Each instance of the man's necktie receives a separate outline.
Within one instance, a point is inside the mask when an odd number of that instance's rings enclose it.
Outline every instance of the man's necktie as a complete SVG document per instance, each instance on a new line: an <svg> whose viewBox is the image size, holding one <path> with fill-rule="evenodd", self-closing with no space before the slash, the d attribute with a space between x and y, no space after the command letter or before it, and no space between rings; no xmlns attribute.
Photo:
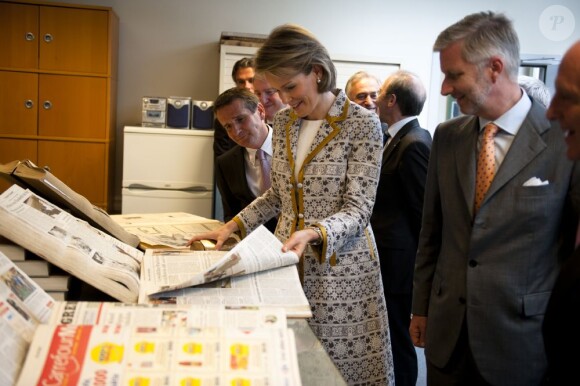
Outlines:
<svg viewBox="0 0 580 386"><path fill-rule="evenodd" d="M266 153L261 149L257 149L256 153L256 157L258 158L260 165L261 172L261 176L260 187L261 193L263 193L270 188L271 184L270 175L270 164Z"/></svg>
<svg viewBox="0 0 580 386"><path fill-rule="evenodd" d="M490 123L485 126L480 150L477 163L476 185L475 198L475 212L478 211L485 196L491 184L495 174L495 147L494 138L500 128L492 123Z"/></svg>

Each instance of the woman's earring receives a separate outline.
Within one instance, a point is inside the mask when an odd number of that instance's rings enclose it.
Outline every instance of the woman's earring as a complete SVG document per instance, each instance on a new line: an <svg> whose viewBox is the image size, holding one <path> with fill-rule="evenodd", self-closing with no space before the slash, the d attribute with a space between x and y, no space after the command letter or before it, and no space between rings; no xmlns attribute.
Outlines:
<svg viewBox="0 0 580 386"><path fill-rule="evenodd" d="M320 78L317 78L317 82L318 84L322 81L321 80Z"/></svg>

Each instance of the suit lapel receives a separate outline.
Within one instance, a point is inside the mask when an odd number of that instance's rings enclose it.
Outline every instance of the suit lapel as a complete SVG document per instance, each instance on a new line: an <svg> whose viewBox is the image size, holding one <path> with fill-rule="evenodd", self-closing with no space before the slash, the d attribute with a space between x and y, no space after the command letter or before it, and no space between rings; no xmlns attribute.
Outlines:
<svg viewBox="0 0 580 386"><path fill-rule="evenodd" d="M471 215L473 215L473 206L475 194L476 164L476 155L477 141L479 126L477 117L471 116L460 124L457 131L458 132L457 141L453 146L455 147L455 162L460 185L463 192L465 203Z"/></svg>
<svg viewBox="0 0 580 386"><path fill-rule="evenodd" d="M489 199L524 168L538 156L547 146L541 135L550 128L550 123L545 116L545 112L538 103L532 102L532 107L515 137L513 142L493 181L482 203L482 206Z"/></svg>
<svg viewBox="0 0 580 386"><path fill-rule="evenodd" d="M387 161L394 153L394 151L398 146L401 140L416 126L418 126L418 120L414 119L403 126L397 133L389 143L384 150L382 160L382 165L385 165Z"/></svg>

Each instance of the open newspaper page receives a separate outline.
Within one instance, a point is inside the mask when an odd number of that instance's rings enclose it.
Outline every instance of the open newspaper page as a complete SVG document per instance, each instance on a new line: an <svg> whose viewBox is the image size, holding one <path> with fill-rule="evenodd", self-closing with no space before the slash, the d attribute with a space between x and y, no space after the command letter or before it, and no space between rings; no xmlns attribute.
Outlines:
<svg viewBox="0 0 580 386"><path fill-rule="evenodd" d="M295 264L299 261L298 256L293 252L282 252L282 244L265 226L260 226L241 241L231 250L225 253L217 251L166 250L156 249L150 249L145 252L142 267L141 292L147 295L194 286L211 282L227 277L239 276Z"/></svg>
<svg viewBox="0 0 580 386"><path fill-rule="evenodd" d="M218 326L223 327L256 328L275 328L286 327L286 314L284 309L280 307L231 307L220 305L139 305L109 302L57 302L52 312L49 324L103 324L137 326L198 327Z"/></svg>
<svg viewBox="0 0 580 386"><path fill-rule="evenodd" d="M153 304L198 304L205 305L218 304L232 306L251 306L256 305L262 307L269 306L285 308L288 318L307 318L312 317L311 309L300 282L296 265L288 266L236 277L231 277L207 284L158 294L147 297L140 296L139 302Z"/></svg>
<svg viewBox="0 0 580 386"><path fill-rule="evenodd" d="M15 184L0 196L0 234L64 270L122 302L133 303L137 302L139 291L139 276L142 257L142 252L102 232L33 193L29 190L24 190Z"/></svg>
<svg viewBox="0 0 580 386"><path fill-rule="evenodd" d="M67 385L94 385L98 384L139 385L253 385L288 386L301 385L293 332L288 328L254 329L211 327L194 328L184 327L150 327L95 325L39 325L17 384L23 386L35 384L53 384L57 379Z"/></svg>
<svg viewBox="0 0 580 386"><path fill-rule="evenodd" d="M11 175L17 180L40 196L47 200L64 209L70 210L73 215L83 220L87 221L93 226L109 234L127 244L136 248L139 243L138 237L126 231L113 220L110 217L105 211L89 202L86 198L72 189L50 172L43 168L39 167L29 160L23 160L18 162Z"/></svg>
<svg viewBox="0 0 580 386"><path fill-rule="evenodd" d="M2 359L0 363L0 385L10 385L14 384L22 366L29 344L32 340L35 329L39 323L46 322L55 303L53 299L37 285L8 258L0 251L0 351Z"/></svg>
<svg viewBox="0 0 580 386"><path fill-rule="evenodd" d="M186 245L193 236L217 229L223 224L217 220L210 219L183 212L169 212L171 213L141 214L132 214L112 215L111 218L119 224L126 231L135 235L139 238L141 247L145 249L165 247L179 249L190 249ZM211 249L216 245L208 240L204 240L200 249Z"/></svg>

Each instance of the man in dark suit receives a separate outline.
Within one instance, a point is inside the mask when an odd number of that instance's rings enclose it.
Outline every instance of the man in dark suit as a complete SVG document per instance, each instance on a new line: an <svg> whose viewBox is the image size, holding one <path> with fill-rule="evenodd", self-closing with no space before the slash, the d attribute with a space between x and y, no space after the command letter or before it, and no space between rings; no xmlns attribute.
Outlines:
<svg viewBox="0 0 580 386"><path fill-rule="evenodd" d="M272 151L272 129L265 123L265 109L259 102L258 98L249 90L238 88L232 88L220 94L214 103L214 110L219 121L226 131L228 135L236 144L233 148L216 158L216 182L221 195L225 222L230 220L257 197L267 190L270 184L269 167L263 163L271 163ZM266 225L273 233L275 229L276 219L270 221ZM260 160L260 153L265 154L266 160Z"/></svg>
<svg viewBox="0 0 580 386"><path fill-rule="evenodd" d="M414 276L412 315L410 331L414 344L425 349L428 384L503 385L516 386L539 385L544 381L547 365L542 335L542 322L550 294L560 267L561 257L570 254L573 247L574 234L560 234L570 221L577 221L577 210L580 206L580 172L563 153L564 141L560 131L546 119L544 108L525 93L517 83L519 64L519 41L512 24L503 14L482 12L467 16L442 32L435 41L434 50L440 54L440 67L445 76L441 88L442 95L452 95L465 115L440 124L435 131L428 169L422 224Z"/></svg>
<svg viewBox="0 0 580 386"><path fill-rule="evenodd" d="M420 127L417 117L421 112L426 98L426 93L423 85L418 77L406 71L399 71L386 78L376 102L380 120L388 125L387 134L388 139L383 152L381 171L371 223L378 247L384 291L387 305L395 374L395 384L401 386L416 384L418 371L416 353L409 334L409 329L414 265L421 223L424 190L429 156L432 140L428 131Z"/></svg>
<svg viewBox="0 0 580 386"><path fill-rule="evenodd" d="M580 345L580 336L577 332L580 315L580 248L577 247L573 255L563 266L554 286L546 312L543 327L544 341L548 363L548 385L563 385L574 383L573 379L578 379L578 355L570 354L569 347L573 350ZM580 161L580 40L566 52L561 62L555 84L556 92L547 113L548 118L559 122L567 142L567 157L572 160ZM577 227L573 226L568 230L575 233Z"/></svg>

